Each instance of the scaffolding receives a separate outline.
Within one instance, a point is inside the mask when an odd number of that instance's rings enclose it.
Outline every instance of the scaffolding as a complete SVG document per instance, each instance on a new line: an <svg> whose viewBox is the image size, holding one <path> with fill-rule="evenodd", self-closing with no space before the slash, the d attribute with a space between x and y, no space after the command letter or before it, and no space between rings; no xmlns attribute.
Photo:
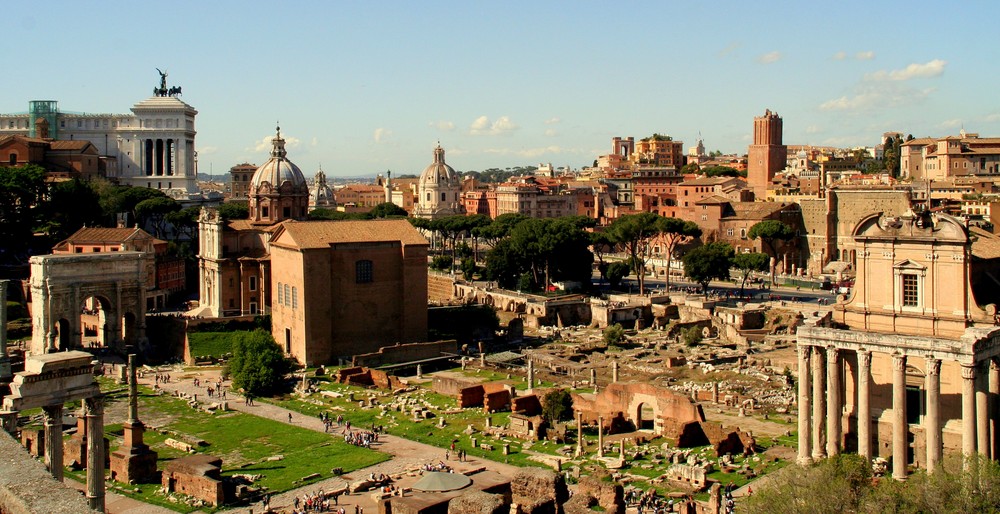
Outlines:
<svg viewBox="0 0 1000 514"><path fill-rule="evenodd" d="M58 125L57 120L59 113L57 101L47 100L33 100L29 102L29 126L30 128L29 137L37 137L36 128L36 120L39 118L44 118L48 121L49 129L48 137L54 139L58 139Z"/></svg>

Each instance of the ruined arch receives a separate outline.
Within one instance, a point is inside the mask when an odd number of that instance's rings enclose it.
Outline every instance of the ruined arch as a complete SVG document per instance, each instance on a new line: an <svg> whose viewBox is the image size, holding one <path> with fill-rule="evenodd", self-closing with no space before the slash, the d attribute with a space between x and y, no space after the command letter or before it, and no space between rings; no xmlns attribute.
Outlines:
<svg viewBox="0 0 1000 514"><path fill-rule="evenodd" d="M31 289L33 308L31 353L35 355L83 347L82 341L81 310L86 299L93 297L100 303L104 316L98 330L105 346L116 351L124 351L126 347L144 344L146 273L143 254L139 252L116 252L83 254L35 256L31 258Z"/></svg>

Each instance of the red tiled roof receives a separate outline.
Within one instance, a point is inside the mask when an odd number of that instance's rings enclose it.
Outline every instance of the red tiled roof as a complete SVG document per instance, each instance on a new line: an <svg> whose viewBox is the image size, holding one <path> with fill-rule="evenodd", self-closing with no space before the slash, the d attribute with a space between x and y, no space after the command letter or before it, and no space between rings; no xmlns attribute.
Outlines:
<svg viewBox="0 0 1000 514"><path fill-rule="evenodd" d="M289 221L281 223L271 242L280 242L299 249L314 248L324 248L337 243L400 241L403 245L429 245L428 241L405 218L396 220L348 220L334 221L324 220L299 222Z"/></svg>

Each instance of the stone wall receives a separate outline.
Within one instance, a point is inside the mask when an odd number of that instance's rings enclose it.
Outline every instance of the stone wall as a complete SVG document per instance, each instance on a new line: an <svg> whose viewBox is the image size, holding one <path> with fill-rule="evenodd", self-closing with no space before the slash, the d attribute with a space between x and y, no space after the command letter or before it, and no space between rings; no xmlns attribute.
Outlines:
<svg viewBox="0 0 1000 514"><path fill-rule="evenodd" d="M626 508L624 497L623 486L619 483L612 482L601 477L592 475L581 479L574 495L574 500L579 496L581 500L588 498L592 500L585 502L588 510L582 512L592 512L591 506L597 505L604 509L604 512L615 514L625 514ZM566 514L570 514L571 511L567 503Z"/></svg>
<svg viewBox="0 0 1000 514"><path fill-rule="evenodd" d="M510 510L505 501L503 495L485 493L481 491L469 491L449 501L447 514L508 514Z"/></svg>
<svg viewBox="0 0 1000 514"><path fill-rule="evenodd" d="M162 474L162 486L169 492L175 492L193 497L204 501L213 506L222 505L225 501L224 487L219 474L222 463L222 458L205 455L194 455L187 457L183 457L169 462Z"/></svg>
<svg viewBox="0 0 1000 514"><path fill-rule="evenodd" d="M95 512L88 507L87 500L77 491L57 481L50 475L41 462L30 457L20 445L6 432L0 431L0 511L4 514L75 514Z"/></svg>
<svg viewBox="0 0 1000 514"><path fill-rule="evenodd" d="M373 368L385 365L409 362L440 357L445 353L458 354L458 341L452 340L431 342L398 344L381 347L377 352L354 355L352 362L352 366L362 366Z"/></svg>
<svg viewBox="0 0 1000 514"><path fill-rule="evenodd" d="M511 483L512 501L520 507L522 514L555 514L558 510L559 506L564 504L569 498L568 491L562 475L554 471L538 468L522 468L516 471Z"/></svg>
<svg viewBox="0 0 1000 514"><path fill-rule="evenodd" d="M455 297L455 279L449 275L435 272L428 271L428 301L434 303L447 303Z"/></svg>
<svg viewBox="0 0 1000 514"><path fill-rule="evenodd" d="M400 381L397 377L384 371L371 369L362 367L353 367L351 368L344 368L336 371L332 378L338 383L354 385L365 387L376 387L380 389L396 390L405 387L405 384Z"/></svg>

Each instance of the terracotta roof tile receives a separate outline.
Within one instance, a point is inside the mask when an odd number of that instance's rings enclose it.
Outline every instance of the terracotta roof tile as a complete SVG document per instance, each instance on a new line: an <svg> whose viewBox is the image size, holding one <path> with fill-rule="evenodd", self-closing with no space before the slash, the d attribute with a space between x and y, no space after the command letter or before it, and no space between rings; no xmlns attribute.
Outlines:
<svg viewBox="0 0 1000 514"><path fill-rule="evenodd" d="M406 245L429 245L428 241L405 218L396 220L351 220L331 221L325 220L300 222L296 221L283 222L271 241L283 243L303 249L310 248L325 248L332 244L341 243L368 242L399 241Z"/></svg>
<svg viewBox="0 0 1000 514"><path fill-rule="evenodd" d="M90 242L113 243L121 243L135 239L153 239L151 235L138 228L114 228L92 227L83 227L63 241L59 245L66 243L85 243Z"/></svg>

